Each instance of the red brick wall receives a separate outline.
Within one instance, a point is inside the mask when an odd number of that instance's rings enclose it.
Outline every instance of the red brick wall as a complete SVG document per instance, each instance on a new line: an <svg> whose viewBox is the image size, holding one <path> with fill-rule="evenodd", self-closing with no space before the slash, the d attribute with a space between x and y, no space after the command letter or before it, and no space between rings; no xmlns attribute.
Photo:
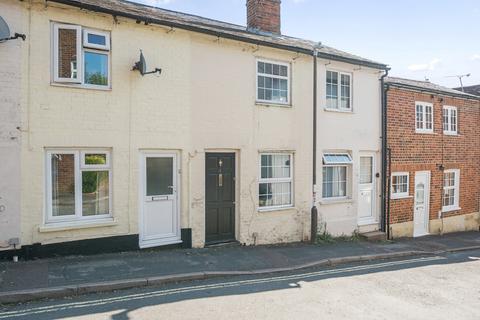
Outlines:
<svg viewBox="0 0 480 320"><path fill-rule="evenodd" d="M77 49L77 35L76 30L66 29L60 29L59 32L58 47L59 52L58 71L58 76L64 78L71 78L72 74L71 62L76 61Z"/></svg>
<svg viewBox="0 0 480 320"><path fill-rule="evenodd" d="M391 87L388 93L388 145L391 150L391 159L392 167L390 172L409 172L409 198L390 200L390 224L413 221L414 191L415 172L427 170L431 172L430 197L430 219L437 219L442 208L443 178L442 164L445 169L460 169L460 188L459 205L461 210L445 213L444 217L479 212L480 190L480 128L480 101L427 94L399 88ZM429 102L433 104L434 134L425 134L415 133L415 101ZM443 105L456 106L458 114L458 136L443 135Z"/></svg>
<svg viewBox="0 0 480 320"><path fill-rule="evenodd" d="M74 160L74 156L70 154L61 154L61 160L57 160L56 158L52 158L52 170L55 175L52 182L55 187L56 185L58 193L73 193L75 188Z"/></svg>
<svg viewBox="0 0 480 320"><path fill-rule="evenodd" d="M281 32L281 18L280 14L281 10L281 0L247 0L247 26L250 28L257 29L268 32L280 34Z"/></svg>

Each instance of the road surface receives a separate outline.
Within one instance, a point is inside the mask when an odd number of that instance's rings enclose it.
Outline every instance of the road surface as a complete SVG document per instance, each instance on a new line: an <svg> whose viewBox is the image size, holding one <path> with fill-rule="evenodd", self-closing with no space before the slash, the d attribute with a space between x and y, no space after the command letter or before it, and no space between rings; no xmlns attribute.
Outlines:
<svg viewBox="0 0 480 320"><path fill-rule="evenodd" d="M183 283L155 288L134 289L103 294L94 294L70 298L34 302L12 306L0 307L0 319L77 319L113 319L117 320L148 319L313 319L452 319L480 320L480 250L443 255L379 261L304 270L296 272L253 277L238 277Z"/></svg>

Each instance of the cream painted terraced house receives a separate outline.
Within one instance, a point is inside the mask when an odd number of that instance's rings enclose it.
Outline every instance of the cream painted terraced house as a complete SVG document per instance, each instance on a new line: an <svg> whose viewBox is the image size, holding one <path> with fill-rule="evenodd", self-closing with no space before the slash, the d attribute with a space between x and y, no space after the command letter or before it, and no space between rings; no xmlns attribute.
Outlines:
<svg viewBox="0 0 480 320"><path fill-rule="evenodd" d="M312 205L317 207L319 229L338 235L381 229L382 78L386 69L385 65L309 41L285 36L280 33L280 0L247 0L247 27L117 0L5 0L0 3L0 14L11 29L26 35L26 41L13 40L0 43L1 114L7 114L9 123L0 127L1 146L2 174L0 196L0 242L3 249L19 248L28 256L104 250L122 250L172 245L200 247L211 244L233 241L248 245L303 241L310 239Z"/></svg>

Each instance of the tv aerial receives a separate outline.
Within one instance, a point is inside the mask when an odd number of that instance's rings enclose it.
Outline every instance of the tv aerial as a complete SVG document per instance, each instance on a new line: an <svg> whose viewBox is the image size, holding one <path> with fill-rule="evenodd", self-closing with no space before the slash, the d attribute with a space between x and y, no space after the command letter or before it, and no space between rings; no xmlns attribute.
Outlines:
<svg viewBox="0 0 480 320"><path fill-rule="evenodd" d="M448 76L446 76L451 78L455 77L458 78L460 83L461 90L464 91L463 83L462 78L466 77L470 77L471 75L471 73L467 73L467 74L458 75Z"/></svg>

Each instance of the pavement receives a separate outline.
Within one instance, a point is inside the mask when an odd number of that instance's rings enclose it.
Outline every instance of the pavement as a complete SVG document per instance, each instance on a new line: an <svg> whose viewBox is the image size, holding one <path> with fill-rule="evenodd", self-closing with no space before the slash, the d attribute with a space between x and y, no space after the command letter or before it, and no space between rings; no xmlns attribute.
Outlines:
<svg viewBox="0 0 480 320"><path fill-rule="evenodd" d="M140 287L165 285L182 281L199 280L222 277L266 274L299 270L308 268L366 261L414 256L436 255L441 253L480 249L480 232L467 232L437 236L430 236L414 239L403 239L390 242L373 243L364 241L336 241L332 243L314 245L301 243L285 245L246 247L238 246L213 247L201 249L153 250L86 256L72 256L30 261L0 262L0 303L16 303L45 298L54 298Z"/></svg>

